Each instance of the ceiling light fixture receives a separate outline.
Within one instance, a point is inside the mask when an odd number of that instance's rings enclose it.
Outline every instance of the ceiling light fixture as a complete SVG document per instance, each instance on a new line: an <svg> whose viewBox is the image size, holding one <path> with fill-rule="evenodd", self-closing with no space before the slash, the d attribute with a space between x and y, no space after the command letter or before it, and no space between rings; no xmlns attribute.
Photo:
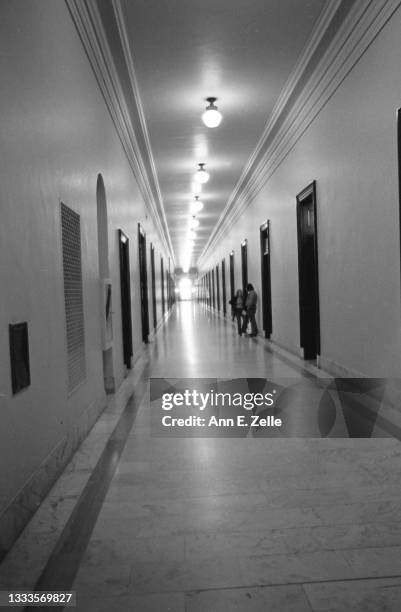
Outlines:
<svg viewBox="0 0 401 612"><path fill-rule="evenodd" d="M199 196L195 196L195 201L191 203L191 211L194 215L195 214L199 212L203 209L204 205L199 199Z"/></svg>
<svg viewBox="0 0 401 612"><path fill-rule="evenodd" d="M199 168L196 173L195 172L194 179L198 182L203 184L205 183L209 180L210 176L204 169L205 163L200 163L198 164Z"/></svg>
<svg viewBox="0 0 401 612"><path fill-rule="evenodd" d="M196 229L199 225L199 219L198 221L194 215L190 221L189 225L190 229Z"/></svg>
<svg viewBox="0 0 401 612"><path fill-rule="evenodd" d="M202 192L202 184L197 181L194 180L192 184L192 185L191 189L194 196L196 195L200 195Z"/></svg>
<svg viewBox="0 0 401 612"><path fill-rule="evenodd" d="M190 230L188 233L188 238L192 240L196 238L196 234L194 230Z"/></svg>
<svg viewBox="0 0 401 612"><path fill-rule="evenodd" d="M214 103L217 99L216 97L209 97L205 99L210 103L206 108L206 109L202 115L202 119L205 125L210 128L214 128L220 125L222 120L222 116L217 107Z"/></svg>

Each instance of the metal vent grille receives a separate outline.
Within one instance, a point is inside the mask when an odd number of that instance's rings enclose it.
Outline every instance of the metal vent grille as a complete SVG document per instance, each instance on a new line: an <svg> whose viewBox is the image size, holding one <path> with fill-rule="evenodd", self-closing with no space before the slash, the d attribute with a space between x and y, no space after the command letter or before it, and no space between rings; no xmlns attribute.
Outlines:
<svg viewBox="0 0 401 612"><path fill-rule="evenodd" d="M65 303L67 346L68 380L68 389L71 393L86 377L83 303L81 251L80 216L62 203L61 204L62 253L63 257L64 292Z"/></svg>

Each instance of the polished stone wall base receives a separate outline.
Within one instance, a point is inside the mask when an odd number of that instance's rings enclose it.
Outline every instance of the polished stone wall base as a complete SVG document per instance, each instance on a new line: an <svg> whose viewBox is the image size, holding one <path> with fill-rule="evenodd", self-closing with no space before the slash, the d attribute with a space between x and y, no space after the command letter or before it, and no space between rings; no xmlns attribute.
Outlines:
<svg viewBox="0 0 401 612"><path fill-rule="evenodd" d="M84 412L80 420L69 432L52 450L43 462L33 473L29 479L0 515L0 560L4 557L39 506L83 440L91 429L106 406L106 398L102 398L90 404Z"/></svg>

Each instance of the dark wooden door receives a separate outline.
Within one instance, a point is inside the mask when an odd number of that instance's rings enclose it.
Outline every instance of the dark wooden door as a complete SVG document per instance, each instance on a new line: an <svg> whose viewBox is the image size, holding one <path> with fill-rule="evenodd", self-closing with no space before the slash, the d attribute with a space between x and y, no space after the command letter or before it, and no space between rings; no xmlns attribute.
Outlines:
<svg viewBox="0 0 401 612"><path fill-rule="evenodd" d="M155 329L157 326L156 293L156 285L155 264L154 247L152 244L150 248L151 264L151 274L152 296L153 318L153 324Z"/></svg>
<svg viewBox="0 0 401 612"><path fill-rule="evenodd" d="M121 303L122 325L123 357L123 361L127 368L131 368L131 359L133 354L132 331L131 304L130 277L129 246L129 240L122 230L118 230L119 240L119 252L120 274Z"/></svg>
<svg viewBox="0 0 401 612"><path fill-rule="evenodd" d="M400 262L401 260L401 108L397 110L397 137L398 159L398 185L399 207L399 224L400 246Z"/></svg>
<svg viewBox="0 0 401 612"><path fill-rule="evenodd" d="M165 297L164 278L164 264L163 257L161 257L161 287L162 307L162 313L164 316L165 312Z"/></svg>
<svg viewBox="0 0 401 612"><path fill-rule="evenodd" d="M138 226L138 234L139 256L140 287L141 312L142 332L142 340L148 344L149 328L148 293L147 272L146 243L146 235L139 223Z"/></svg>
<svg viewBox="0 0 401 612"><path fill-rule="evenodd" d="M219 273L219 267L220 266L216 265L216 285L217 303L217 310L220 311L220 292Z"/></svg>
<svg viewBox="0 0 401 612"><path fill-rule="evenodd" d="M169 256L168 263L167 283L167 299L168 309L170 310L172 304L171 299L171 261Z"/></svg>
<svg viewBox="0 0 401 612"><path fill-rule="evenodd" d="M226 316L226 282L225 263L225 259L223 259L222 262L221 266L222 274L222 307L224 316Z"/></svg>
<svg viewBox="0 0 401 612"><path fill-rule="evenodd" d="M260 238L261 260L261 274L262 296L263 326L266 338L270 338L272 331L272 309L271 286L270 252L270 222L266 220L266 223L260 227Z"/></svg>
<svg viewBox="0 0 401 612"><path fill-rule="evenodd" d="M245 295L248 282L248 275L247 254L247 240L244 240L242 244L241 245L241 252L242 274L242 287L244 295Z"/></svg>
<svg viewBox="0 0 401 612"><path fill-rule="evenodd" d="M231 252L229 257L230 267L230 299L233 299L235 295L235 280L234 259L234 252Z"/></svg>
<svg viewBox="0 0 401 612"><path fill-rule="evenodd" d="M317 229L316 202L316 196L315 181L297 196L298 249L299 277L299 300L300 322L300 342L303 349L305 359L315 359L320 352L320 331L319 308Z"/></svg>

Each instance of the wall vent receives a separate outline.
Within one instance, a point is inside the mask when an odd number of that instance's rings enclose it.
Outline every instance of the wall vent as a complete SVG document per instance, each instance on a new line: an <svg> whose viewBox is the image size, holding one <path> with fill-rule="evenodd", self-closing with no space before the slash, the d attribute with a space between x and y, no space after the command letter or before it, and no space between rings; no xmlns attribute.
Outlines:
<svg viewBox="0 0 401 612"><path fill-rule="evenodd" d="M86 377L85 347L84 330L83 297L82 279L81 248L80 216L61 202L61 219L64 291L66 324L68 379L68 391L72 392Z"/></svg>

